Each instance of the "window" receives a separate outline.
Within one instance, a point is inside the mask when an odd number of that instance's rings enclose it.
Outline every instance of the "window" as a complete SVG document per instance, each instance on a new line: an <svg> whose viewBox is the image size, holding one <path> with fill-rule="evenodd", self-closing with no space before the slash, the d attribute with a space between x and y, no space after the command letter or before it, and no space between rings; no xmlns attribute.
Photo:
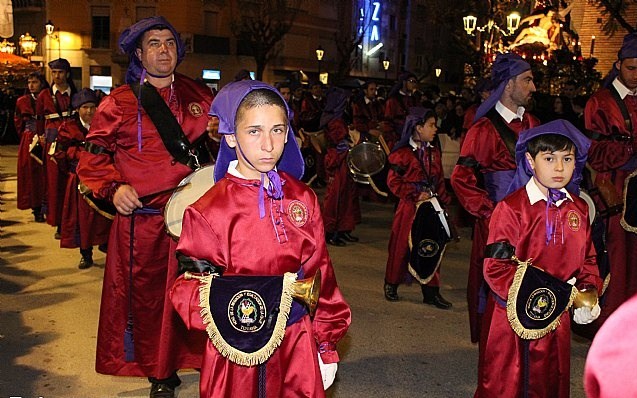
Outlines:
<svg viewBox="0 0 637 398"><path fill-rule="evenodd" d="M110 48L110 8L101 6L91 7L92 21L91 48Z"/></svg>

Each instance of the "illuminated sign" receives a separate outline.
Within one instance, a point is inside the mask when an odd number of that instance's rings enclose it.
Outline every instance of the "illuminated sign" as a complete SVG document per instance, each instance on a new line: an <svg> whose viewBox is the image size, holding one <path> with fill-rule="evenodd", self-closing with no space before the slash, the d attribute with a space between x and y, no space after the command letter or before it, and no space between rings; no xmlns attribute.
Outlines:
<svg viewBox="0 0 637 398"><path fill-rule="evenodd" d="M206 80L220 80L221 78L221 70L204 69L202 73L202 78Z"/></svg>
<svg viewBox="0 0 637 398"><path fill-rule="evenodd" d="M381 1L365 0L359 0L359 24L358 28L359 34L363 36L363 47L367 56L371 56L379 50L383 45L381 38L381 19L383 10Z"/></svg>

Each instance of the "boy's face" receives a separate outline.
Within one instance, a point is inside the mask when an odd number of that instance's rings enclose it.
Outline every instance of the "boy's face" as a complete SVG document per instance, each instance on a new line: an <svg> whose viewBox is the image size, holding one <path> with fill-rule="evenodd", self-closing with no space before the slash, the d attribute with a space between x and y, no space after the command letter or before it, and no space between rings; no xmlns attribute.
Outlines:
<svg viewBox="0 0 637 398"><path fill-rule="evenodd" d="M417 135L416 140L423 142L431 142L435 137L437 130L436 121L435 117L429 117L423 125L416 125L416 133Z"/></svg>
<svg viewBox="0 0 637 398"><path fill-rule="evenodd" d="M575 167L575 153L573 149L567 151L563 150L553 152L547 151L541 151L533 159L527 151L526 157L535 173L535 178L540 183L539 188L546 196L548 193L548 188L560 189L565 187L571 180Z"/></svg>
<svg viewBox="0 0 637 398"><path fill-rule="evenodd" d="M275 105L264 105L240 110L237 119L234 135L228 135L226 139L229 146L236 149L238 161L237 170L245 177L251 179L260 179L260 174L273 170L280 158L287 140L288 120L283 109ZM241 148L240 152L237 147L237 143ZM241 155L242 151L245 158Z"/></svg>
<svg viewBox="0 0 637 398"><path fill-rule="evenodd" d="M95 103L91 102L81 105L78 109L79 116L84 123L91 124L93 117L95 113L96 107Z"/></svg>

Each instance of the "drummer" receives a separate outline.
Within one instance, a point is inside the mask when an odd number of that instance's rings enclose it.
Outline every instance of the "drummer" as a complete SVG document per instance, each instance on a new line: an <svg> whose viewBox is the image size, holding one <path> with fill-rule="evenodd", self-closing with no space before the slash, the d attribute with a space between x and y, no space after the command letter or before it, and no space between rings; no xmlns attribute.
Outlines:
<svg viewBox="0 0 637 398"><path fill-rule="evenodd" d="M178 137L162 137L155 124L148 115L148 110L160 106L165 107L164 118L178 120L187 139L192 143L205 134L209 120L207 113L212 100L212 93L206 86L174 71L185 56L185 47L174 27L162 16L143 19L126 29L119 38L119 48L129 56L130 63L126 75L126 85L117 88L102 100L93 119L87 139L87 150L81 153L77 170L80 180L91 189L95 197L112 201L117 210L111 230L104 274L104 285L97 341L96 371L103 374L123 376L146 376L151 383L150 397L173 397L175 389L181 382L176 372L179 368L200 368L204 334L198 340L187 333L185 326L178 320L170 304L164 305L167 290L177 277L176 260L174 255L175 243L165 231L162 210L171 194L171 189L192 172L192 168L178 160L165 148ZM144 104L137 100L141 92L140 83L144 83L154 91L144 91ZM152 99L148 94L154 93L154 107L145 102Z"/></svg>
<svg viewBox="0 0 637 398"><path fill-rule="evenodd" d="M400 283L404 281L407 275L407 267L409 251L409 237L417 203L436 196L441 203L447 206L451 201L446 191L442 165L440 148L432 143L437 132L435 111L415 106L408 113L401 138L394 147L389 157L390 168L387 180L390 191L400 199L394 216L388 250L389 254L387 261L384 290L385 298L389 301L398 301L397 289ZM427 283L421 285L424 303L442 309L450 309L452 304L440 295L440 272L439 267Z"/></svg>

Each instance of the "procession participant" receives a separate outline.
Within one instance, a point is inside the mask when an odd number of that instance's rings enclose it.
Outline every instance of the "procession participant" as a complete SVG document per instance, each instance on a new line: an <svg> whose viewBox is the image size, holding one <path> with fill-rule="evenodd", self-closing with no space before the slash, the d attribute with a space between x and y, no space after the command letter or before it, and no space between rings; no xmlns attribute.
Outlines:
<svg viewBox="0 0 637 398"><path fill-rule="evenodd" d="M40 91L49 87L48 83L41 73L33 72L27 76L27 93L17 99L14 120L16 131L20 137L17 165L17 208L21 210L31 209L36 222L44 222L45 220L42 208L45 192L45 182L43 162L44 151L43 142L33 141L37 137L36 118L36 100ZM37 148L32 152L33 147ZM37 161L34 156L39 158Z"/></svg>
<svg viewBox="0 0 637 398"><path fill-rule="evenodd" d="M357 187L349 172L346 160L350 147L359 143L360 136L350 135L348 124L345 120L345 109L347 105L347 96L343 88L333 87L328 90L326 97L326 104L320 120L320 127L325 130L328 147L325 157L325 168L328 179L327 187L323 203L323 221L325 229L327 243L336 246L345 246L347 242L358 242L359 238L351 234L361 217L361 213Z"/></svg>
<svg viewBox="0 0 637 398"><path fill-rule="evenodd" d="M58 141L58 148L66 153L69 170L62 216L60 248L80 248L81 259L78 266L79 269L85 269L93 266L93 246L107 245L111 220L102 215L92 208L82 198L78 189L79 181L76 171L77 164L81 153L84 149L84 143L94 116L98 99L93 90L84 88L72 97L72 106L75 111L74 118L65 121L59 128Z"/></svg>
<svg viewBox="0 0 637 398"><path fill-rule="evenodd" d="M72 116L71 98L77 91L70 75L71 65L66 59L60 58L48 63L51 72L53 84L50 89L41 91L36 102L36 112L38 116L37 127L38 135L45 137L45 147L44 164L46 175L46 190L45 205L46 220L49 225L56 227L55 239L60 239L60 229L67 174L67 167L64 153L57 148L56 140L59 126Z"/></svg>
<svg viewBox="0 0 637 398"><path fill-rule="evenodd" d="M483 78L477 82L475 87L475 91L477 95L478 102L471 104L466 110L463 119L462 133L460 137L460 148L467 132L474 122L476 112L481 103L487 99L490 95L491 91L491 80L488 78Z"/></svg>
<svg viewBox="0 0 637 398"><path fill-rule="evenodd" d="M593 141L589 154L589 164L596 172L595 185L600 188L600 193L610 193L605 202L621 202L625 179L637 168L637 98L634 94L637 90L637 34L633 33L625 36L612 71L608 86L601 89L592 95L585 107L584 118L586 129L593 133ZM622 303L637 292L637 237L635 233L624 230L620 224L621 211L617 211L606 220L606 240L610 266L610 279L603 304L604 312L597 324L593 325L595 329ZM606 207L598 200L598 208L602 209Z"/></svg>
<svg viewBox="0 0 637 398"><path fill-rule="evenodd" d="M326 104L326 99L323 93L323 84L319 81L315 81L310 83L310 91L305 94L302 100L298 118L298 127L309 133L318 133L321 129L320 119ZM325 148L317 148L313 144L311 148L314 154L315 166L315 170L317 177L314 182L314 186L318 188L325 187L327 178L324 161L325 157Z"/></svg>
<svg viewBox="0 0 637 398"><path fill-rule="evenodd" d="M399 200L394 216L388 249L389 253L386 268L384 291L385 298L390 301L400 300L397 294L398 285L405 280L409 258L409 237L416 210L417 203L437 196L441 203L447 205L451 202L446 190L443 173L440 148L432 144L437 131L435 111L423 108L412 108L406 119L401 139L394 147L389 157L390 169L388 175L388 187ZM417 278L421 285L423 296L423 302L441 309L450 309L452 304L440 295L440 271L438 267L428 281Z"/></svg>
<svg viewBox="0 0 637 398"><path fill-rule="evenodd" d="M599 315L598 294L602 287L592 242L588 206L578 195L590 141L568 121L558 120L522 132L516 146L517 170L509 190L513 192L497 204L491 218L489 235L485 252L484 277L491 290L488 296L480 345L480 354L476 398L495 397L545 397L568 398L570 390L570 365L571 317L568 310L574 300L573 320L580 324L590 323ZM592 296L587 303L579 304L576 295L588 290Z"/></svg>
<svg viewBox="0 0 637 398"><path fill-rule="evenodd" d="M526 112L525 108L536 89L533 80L533 75L529 64L516 54L509 53L498 55L492 67L492 90L490 96L477 109L474 123L469 130L462 145L458 161L451 175L451 184L460 204L472 215L476 217L474 228L467 289L467 296L471 335L471 342L479 342L480 325L479 314L483 309L486 292L483 288L482 264L484 256L483 252L488 234L489 219L496 203L502 199L516 168L513 150L519 132L539 124L538 119Z"/></svg>
<svg viewBox="0 0 637 398"><path fill-rule="evenodd" d="M185 55L185 47L174 27L162 16L142 19L124 31L118 41L120 50L129 56L130 61L126 76L126 84L117 88L101 101L92 123L85 151L81 153L77 171L80 179L97 198L111 201L117 210L110 233L104 278L97 343L96 368L97 373L125 376L148 376L151 383L151 397L174 397L174 389L181 383L176 372L179 368L199 368L205 336L190 335L170 304L167 293L177 276L177 266L174 257L175 243L165 231L163 210L174 188L197 167L198 159L190 149L198 139L204 138L209 119L206 114L212 100L210 88L174 71Z"/></svg>
<svg viewBox="0 0 637 398"><path fill-rule="evenodd" d="M191 329L208 331L210 336L201 368L200 397L325 397L324 391L333 383L339 359L335 346L346 332L351 321L351 312L338 287L324 239L320 208L316 194L298 179L303 173L303 160L289 124L290 110L274 88L258 81L243 81L225 85L213 102L211 113L220 119L219 131L224 137L214 172L216 183L203 197L186 209L178 249L181 269L188 272L174 283L171 297L176 309ZM285 286L272 298L264 284L287 278L316 276L319 271L321 276L318 303L313 318L296 300L290 304ZM267 344L259 344L256 328L275 329ZM238 284L230 291L232 278ZM240 291L235 297L246 297L233 300L231 296ZM238 315L228 319L228 312ZM232 301L238 303L231 312ZM224 326L235 320L235 326Z"/></svg>
<svg viewBox="0 0 637 398"><path fill-rule="evenodd" d="M385 139L390 149L398 140L403 130L405 119L409 112L409 108L420 106L420 102L416 98L414 94L418 88L418 81L416 75L407 71L401 74L398 81L391 90L385 103L385 109L384 116L386 121L392 124L391 132L387 132Z"/></svg>

